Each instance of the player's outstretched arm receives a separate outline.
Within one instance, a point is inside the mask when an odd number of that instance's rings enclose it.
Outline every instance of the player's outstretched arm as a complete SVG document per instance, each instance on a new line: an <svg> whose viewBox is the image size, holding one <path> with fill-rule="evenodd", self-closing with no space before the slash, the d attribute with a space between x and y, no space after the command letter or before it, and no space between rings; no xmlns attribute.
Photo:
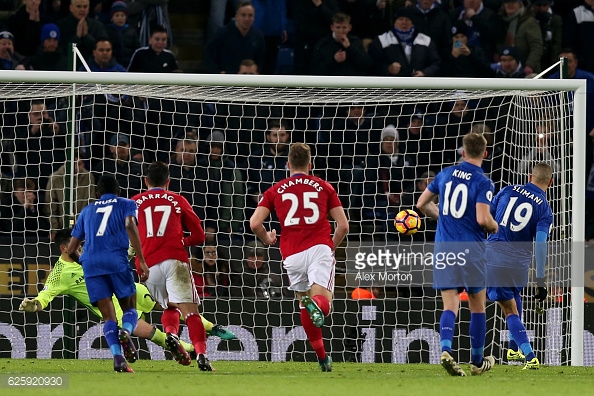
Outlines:
<svg viewBox="0 0 594 396"><path fill-rule="evenodd" d="M272 245L276 243L277 239L276 234L276 230L273 230L270 232L267 231L263 224L264 220L270 215L270 210L267 208L262 206L258 206L250 219L250 228L259 239L266 245Z"/></svg>
<svg viewBox="0 0 594 396"><path fill-rule="evenodd" d="M476 211L477 223L487 232L492 234L497 233L498 229L498 225L491 214L491 210L490 205L483 203L476 203Z"/></svg>
<svg viewBox="0 0 594 396"><path fill-rule="evenodd" d="M67 249L68 255L71 259L78 263L80 263L80 247L82 243L82 241L77 238L73 236L72 236Z"/></svg>
<svg viewBox="0 0 594 396"><path fill-rule="evenodd" d="M334 250L338 247L343 240L347 234L349 230L349 224L346 215L342 206L338 206L330 209L329 213L333 220L336 221L336 226L332 240L333 240Z"/></svg>
<svg viewBox="0 0 594 396"><path fill-rule="evenodd" d="M419 198L416 205L419 210L424 214L429 217L437 221L439 217L439 209L438 205L434 201L437 195L433 193L426 188Z"/></svg>
<svg viewBox="0 0 594 396"><path fill-rule="evenodd" d="M139 276L142 283L148 279L149 271L148 266L146 265L144 257L142 252L140 239L136 222L136 218L133 216L127 216L125 223L127 233L131 244L135 251L139 261Z"/></svg>

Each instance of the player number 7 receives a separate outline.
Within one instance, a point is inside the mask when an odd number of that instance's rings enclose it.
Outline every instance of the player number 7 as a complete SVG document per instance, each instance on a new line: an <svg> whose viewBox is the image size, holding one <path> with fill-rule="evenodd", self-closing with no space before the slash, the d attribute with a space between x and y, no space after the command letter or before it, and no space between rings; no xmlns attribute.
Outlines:
<svg viewBox="0 0 594 396"><path fill-rule="evenodd" d="M103 236L105 232L107 225L108 220L111 214L113 209L113 205L108 205L110 206L101 207L97 208L96 213L103 213L103 216L98 230L96 234L96 236Z"/></svg>

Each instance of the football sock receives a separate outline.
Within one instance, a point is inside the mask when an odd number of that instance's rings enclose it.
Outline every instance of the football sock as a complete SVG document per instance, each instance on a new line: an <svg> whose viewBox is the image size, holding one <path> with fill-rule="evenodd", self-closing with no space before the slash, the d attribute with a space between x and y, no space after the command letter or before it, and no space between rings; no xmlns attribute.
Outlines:
<svg viewBox="0 0 594 396"><path fill-rule="evenodd" d="M151 335L150 337L150 341L151 341L157 345L164 348L167 348L165 341L166 339L166 334L160 330L153 326L153 330Z"/></svg>
<svg viewBox="0 0 594 396"><path fill-rule="evenodd" d="M518 315L513 314L508 316L507 316L506 320L508 328L510 332L513 336L516 342L519 346L527 361L532 360L535 356L527 335L525 327L521 321Z"/></svg>
<svg viewBox="0 0 594 396"><path fill-rule="evenodd" d="M200 317L204 328L207 332L211 330L212 330L213 326L214 326L213 323L204 318L201 314Z"/></svg>
<svg viewBox="0 0 594 396"><path fill-rule="evenodd" d="M317 356L320 361L326 358L326 353L322 336L322 332L321 328L317 328L313 323L304 307L301 307L300 312L301 323L305 331L309 341Z"/></svg>
<svg viewBox="0 0 594 396"><path fill-rule="evenodd" d="M170 309L165 309L162 315L161 319L165 333L171 333L177 335L179 334L180 312L176 309Z"/></svg>
<svg viewBox="0 0 594 396"><path fill-rule="evenodd" d="M518 351L519 349L518 345L514 339L511 329L509 332L509 336L510 342L509 340L508 348L514 351ZM521 321L522 315L522 303L521 296L519 295L515 295L514 298L516 302L517 309L519 317Z"/></svg>
<svg viewBox="0 0 594 396"><path fill-rule="evenodd" d="M442 351L446 351L452 354L452 343L453 339L456 316L454 312L450 310L445 310L442 314L440 320L440 340Z"/></svg>
<svg viewBox="0 0 594 396"><path fill-rule="evenodd" d="M138 315L136 309L134 308L129 308L124 311L122 318L122 328L128 332L131 335L136 327L138 319Z"/></svg>
<svg viewBox="0 0 594 396"><path fill-rule="evenodd" d="M105 338L109 346L111 352L113 356L122 355L120 343L118 335L119 330L116 321L109 320L104 322L103 330Z"/></svg>
<svg viewBox="0 0 594 396"><path fill-rule="evenodd" d="M509 337L510 339L508 344L508 348L514 351L518 351L518 346L516 342L513 338L513 335L510 329L509 333ZM509 330L509 327L508 328Z"/></svg>
<svg viewBox="0 0 594 396"><path fill-rule="evenodd" d="M479 367L482 365L483 359L484 346L486 335L486 313L471 313L471 316L469 329L471 340L471 361L475 366Z"/></svg>
<svg viewBox="0 0 594 396"><path fill-rule="evenodd" d="M197 313L191 313L186 316L185 321L188 327L189 335L191 341L195 349L198 354L202 353L206 353L206 335L204 327L200 318Z"/></svg>
<svg viewBox="0 0 594 396"><path fill-rule="evenodd" d="M321 295L315 295L310 298L318 305L318 306L324 315L325 316L329 315L330 309L330 305L329 301L325 296Z"/></svg>

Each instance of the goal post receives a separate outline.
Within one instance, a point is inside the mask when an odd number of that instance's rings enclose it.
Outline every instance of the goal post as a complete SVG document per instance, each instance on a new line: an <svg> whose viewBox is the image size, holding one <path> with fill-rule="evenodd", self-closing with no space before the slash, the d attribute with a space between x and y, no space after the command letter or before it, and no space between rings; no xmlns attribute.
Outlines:
<svg viewBox="0 0 594 396"><path fill-rule="evenodd" d="M446 149L436 144L452 125L442 108L459 99L474 104L477 116L469 125L489 121L497 140L493 144L501 149L492 163L500 163L503 171L500 185L525 182L526 173L519 170L517 161L534 147L535 124L552 115L556 127L554 140L561 154L561 176L572 188L561 187L552 204L558 227L554 242L569 242L574 249L551 252L552 260L569 279L564 291L567 317L560 316L562 337L569 338L562 346L571 352L558 363L580 366L584 364L584 251L580 247L584 246L585 174L586 149L584 144L586 137L586 82L581 80L410 78L310 76L212 75L23 71L1 71L0 76L0 99L6 115L14 118L16 125L28 126L27 110L7 104L46 98L56 103L69 98L73 105L55 104L71 114L71 147L85 151L91 165L97 154L106 152L111 138L119 139L120 126L132 142L132 149L169 159L174 155L179 138L175 137L176 131L197 128L201 144L215 141L213 131L222 131L237 167L216 188L216 197L209 201L207 193L212 186L211 166L193 174L197 182L189 186L187 173L178 180L181 191L195 197L194 207L212 221L211 212L218 216L213 227L246 221L235 219L234 211L243 211L248 202L250 185L263 185L265 181L250 179L250 171L262 176L262 170L253 168L254 147L262 145L268 122L274 118L291 119L291 126L300 125L294 136L306 136L306 141L321 149L317 154L335 160L350 154L330 151L330 137L341 125L345 109L355 104L369 108L370 136L378 136L390 124L401 133L419 108L425 113L422 128L435 134L425 140L427 151L417 153L433 158ZM427 319L439 306L435 297L410 298L408 303L396 293L386 295L385 302L358 305L359 312L350 312L353 303L347 294L340 296L334 305L347 311L335 312L337 324L324 337L345 338L352 323L364 333L362 360L401 362L401 351L416 337L422 341L419 356L429 347L431 362L435 346L435 320ZM355 180L358 169L351 169L347 176L338 168L321 169L335 171L338 182L348 189L341 195L355 225L346 243L347 248L356 246L371 235L386 239L386 217L366 217L368 212L377 214L380 205L367 207L364 203L371 175L379 173L379 166L361 170L362 180ZM253 330L258 342L273 333L290 345L290 340L299 340L298 320L291 317L289 297L280 295L278 308L288 316L279 324L267 314L262 317L277 324L269 331L256 319L244 318L241 312L228 312L230 306L251 310L242 297L229 296L220 301L205 299L205 308L242 334ZM0 326L15 326L27 342L27 357L32 353L23 322L30 317L14 311L23 297L31 295L39 285L23 284L23 294L13 291L0 277ZM224 249L229 256L245 254L245 243L254 239L250 232L240 225L226 232L229 240ZM407 315L410 325L397 316L393 331L379 322L391 323L397 312L387 311L395 307L422 307ZM12 252L1 260L9 271L16 269L11 263L21 260L5 242L0 241L0 249ZM274 340L262 341L266 359L281 359ZM499 323L490 340L501 351ZM39 240L48 261L56 256L48 254L49 240ZM82 99L98 96L107 98L100 106ZM70 210L76 211L76 187L72 187ZM402 178L413 188L420 173ZM371 346L372 337L380 337L383 352ZM268 258L278 260L278 250L270 249ZM190 189L205 187L204 198ZM231 350L220 356L239 356L239 352ZM95 319L89 319L83 327L90 330ZM137 175L130 173L130 191ZM544 354L547 340L536 351ZM273 306L274 298L268 293L268 306ZM102 135L98 144L89 136ZM7 333L0 328L0 344ZM368 151L363 157L365 161L375 154ZM457 342L465 343L463 335L456 335ZM75 185L74 174L70 174L70 187ZM93 124L94 118L102 118L100 125ZM341 357L348 361L344 346ZM356 183L361 183L361 191L355 191ZM131 98L124 105L121 97ZM212 103L214 110L203 110ZM422 323L411 323L419 316ZM260 141L248 140L255 135ZM400 135L401 145L407 139ZM258 283L247 287L259 288Z"/></svg>

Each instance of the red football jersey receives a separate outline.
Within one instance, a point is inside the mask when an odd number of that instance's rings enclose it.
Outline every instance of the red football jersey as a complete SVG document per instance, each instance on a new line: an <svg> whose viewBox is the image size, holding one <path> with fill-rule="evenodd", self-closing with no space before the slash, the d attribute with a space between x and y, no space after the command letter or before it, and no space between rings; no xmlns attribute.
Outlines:
<svg viewBox="0 0 594 396"><path fill-rule="evenodd" d="M331 209L342 205L332 185L317 177L303 174L296 174L277 183L265 191L259 205L268 208L271 212L275 209L281 226L280 249L283 259L317 245L324 244L334 249L331 233L331 228L328 218L328 214Z"/></svg>
<svg viewBox="0 0 594 396"><path fill-rule="evenodd" d="M132 199L136 203L138 210L138 227L143 253L147 266L150 267L165 260L174 259L188 263L188 254L186 247L200 244L204 242L205 236L200 220L186 199L180 195L160 188L156 188L136 195ZM184 228L190 232L189 236L184 237ZM138 258L135 263L138 269Z"/></svg>

